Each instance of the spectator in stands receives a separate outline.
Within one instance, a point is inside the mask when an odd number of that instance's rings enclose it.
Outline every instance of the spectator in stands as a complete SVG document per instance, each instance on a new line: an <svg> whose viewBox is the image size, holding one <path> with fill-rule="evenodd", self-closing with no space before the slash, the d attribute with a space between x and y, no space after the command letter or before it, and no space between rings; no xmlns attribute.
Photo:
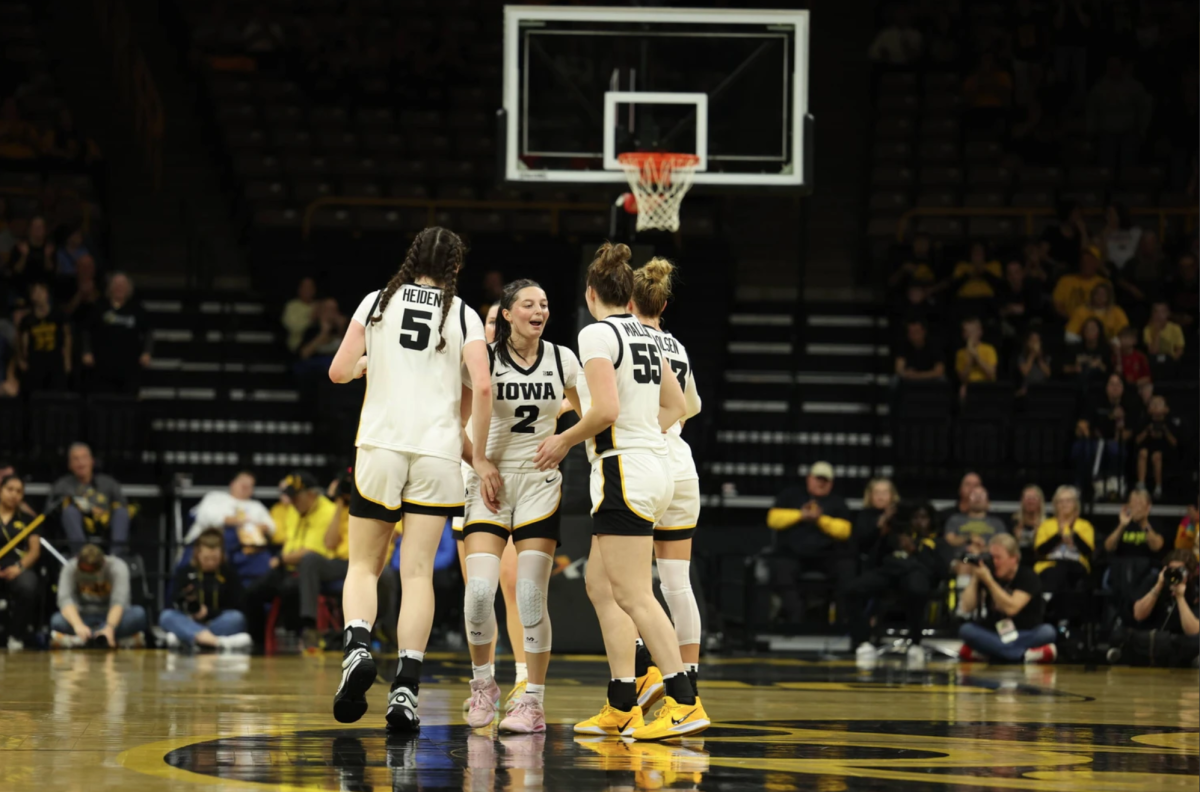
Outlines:
<svg viewBox="0 0 1200 792"><path fill-rule="evenodd" d="M1137 334L1132 327L1127 325L1120 330L1117 337L1118 345L1114 350L1113 355L1114 359L1113 364L1114 371L1120 375L1127 384L1137 386L1151 381L1151 371L1149 361L1145 354L1136 348Z"/></svg>
<svg viewBox="0 0 1200 792"><path fill-rule="evenodd" d="M891 22L877 33L868 50L868 56L873 63L898 66L914 65L922 58L923 38L921 33L911 20L911 11L906 5L900 5L893 10Z"/></svg>
<svg viewBox="0 0 1200 792"><path fill-rule="evenodd" d="M92 390L99 393L117 393L137 396L140 380L140 371L151 364L153 336L140 302L134 299L133 283L125 274L117 272L110 277L106 298L97 305L93 320L83 335L83 365L92 369Z"/></svg>
<svg viewBox="0 0 1200 792"><path fill-rule="evenodd" d="M1077 204L1065 202L1059 205L1057 213L1059 220L1057 225L1046 228L1042 235L1039 247L1042 255L1056 270L1072 272L1080 265L1081 250L1089 244L1088 230L1081 210ZM1056 293L1055 306L1058 310L1059 302ZM1081 302L1087 298L1084 292Z"/></svg>
<svg viewBox="0 0 1200 792"><path fill-rule="evenodd" d="M1138 486L1145 488L1147 475L1147 461L1152 466L1155 482L1154 495L1157 499L1162 496L1163 482L1163 464L1165 455L1179 446L1180 428L1178 419L1172 418L1166 399L1161 395L1156 395L1151 398L1148 409L1148 414L1135 437L1135 442L1138 449L1137 466Z"/></svg>
<svg viewBox="0 0 1200 792"><path fill-rule="evenodd" d="M45 218L36 215L29 222L25 237L19 241L10 253L7 268L10 286L22 301L28 295L30 286L35 283L52 281L54 277L56 245L48 236Z"/></svg>
<svg viewBox="0 0 1200 792"><path fill-rule="evenodd" d="M276 525L266 507L258 500L253 497L256 480L252 472L244 470L238 472L231 481L228 491L213 491L205 494L195 508L195 518L184 540L185 545L196 541L202 532L215 529L223 534L230 529L237 535L237 544L252 546L265 546L276 531Z"/></svg>
<svg viewBox="0 0 1200 792"><path fill-rule="evenodd" d="M1166 276L1167 266L1157 232L1152 229L1145 229L1140 236L1137 251L1126 267L1116 274L1117 286L1131 298L1140 302L1160 295Z"/></svg>
<svg viewBox="0 0 1200 792"><path fill-rule="evenodd" d="M981 320L973 317L962 321L962 334L965 344L956 354L956 371L961 384L960 396L965 396L968 383L985 382L993 382L997 381L998 356L994 347L982 340L983 330Z"/></svg>
<svg viewBox="0 0 1200 792"><path fill-rule="evenodd" d="M966 515L970 509L970 495L973 490L982 486L981 477L976 472L968 471L962 477L958 491L958 498L956 504L938 513L938 523L943 527L948 520L955 515Z"/></svg>
<svg viewBox="0 0 1200 792"><path fill-rule="evenodd" d="M0 161L4 162L5 169L12 171L36 171L42 142L40 133L37 127L23 119L15 96L6 97L0 105Z"/></svg>
<svg viewBox="0 0 1200 792"><path fill-rule="evenodd" d="M1054 62L1056 71L1070 87L1072 103L1081 98L1087 86L1087 56L1089 41L1089 31L1092 26L1092 20L1086 9L1085 0L1056 0L1054 7L1052 39L1054 43Z"/></svg>
<svg viewBox="0 0 1200 792"><path fill-rule="evenodd" d="M888 286L894 289L905 289L913 285L934 291L938 284L937 266L930 238L927 234L918 233L913 236L909 249L902 251L897 255L892 272L889 277Z"/></svg>
<svg viewBox="0 0 1200 792"><path fill-rule="evenodd" d="M6 197L0 194L0 263L6 263L10 253L17 243L17 237L13 229ZM0 299L0 308L6 307L6 302ZM0 273L3 273L3 268L0 268Z"/></svg>
<svg viewBox="0 0 1200 792"><path fill-rule="evenodd" d="M1129 325L1128 317L1121 307L1113 304L1112 284L1105 280L1094 286L1089 297L1088 304L1075 308L1066 326L1065 335L1067 342L1072 343L1080 340L1079 335L1084 323L1091 318L1097 319L1102 325L1106 340L1113 342L1119 331Z"/></svg>
<svg viewBox="0 0 1200 792"><path fill-rule="evenodd" d="M975 619L962 625L958 633L964 644L959 657L966 661L985 660L996 662L1053 662L1057 656L1054 627L1044 622L1045 606L1040 578L1031 569L1020 564L1020 553L1015 539L1006 533L992 537L987 548L991 556L991 564L981 561L965 565L970 568L971 580L962 593L960 607L963 612L977 614ZM978 613L981 606L986 610L986 616Z"/></svg>
<svg viewBox="0 0 1200 792"><path fill-rule="evenodd" d="M1194 503L1189 505L1177 528L1173 547L1177 550L1185 550L1200 558L1200 544L1197 537L1200 524L1200 503Z"/></svg>
<svg viewBox="0 0 1200 792"><path fill-rule="evenodd" d="M1102 253L1103 260L1107 266L1115 268L1118 274L1123 273L1127 265L1137 255L1143 231L1139 226L1134 225L1128 207L1118 202L1111 202L1106 209L1106 221L1097 241Z"/></svg>
<svg viewBox="0 0 1200 792"><path fill-rule="evenodd" d="M1004 280L1000 282L996 288L996 303L1006 335L1018 336L1031 326L1041 323L1045 309L1044 281L1027 276L1025 263L1018 259L1012 259L1006 264Z"/></svg>
<svg viewBox="0 0 1200 792"><path fill-rule="evenodd" d="M0 333L0 398L13 398L19 395L20 387L17 370L18 354L14 344L8 338L5 334Z"/></svg>
<svg viewBox="0 0 1200 792"><path fill-rule="evenodd" d="M140 606L132 604L130 570L124 561L114 556L106 556L96 544L87 544L80 551L77 557L69 561L61 570L57 590L59 611L50 618L51 644L56 648L75 648L84 646L89 639L103 639L109 648L116 648L119 642L141 636L148 626L145 610Z"/></svg>
<svg viewBox="0 0 1200 792"><path fill-rule="evenodd" d="M322 637L317 631L318 601L323 585L344 581L347 572L349 553L349 506L352 484L349 475L343 475L334 480L325 492L336 506L336 512L324 535L325 548L331 553L331 558L314 552L304 555L298 566L299 610L303 633L302 644L308 648L318 648ZM377 632L386 644L395 645L395 627L398 615L400 581L398 572L386 563L377 584L377 598L379 609L375 623ZM385 557L391 559L394 545L390 544ZM397 531L392 543L399 537L402 525L397 523Z"/></svg>
<svg viewBox="0 0 1200 792"><path fill-rule="evenodd" d="M314 320L314 310L317 291L315 280L311 277L303 277L297 287L296 296L285 304L281 322L287 334L287 347L292 353L297 351L306 332Z"/></svg>
<svg viewBox="0 0 1200 792"><path fill-rule="evenodd" d="M1091 90L1087 104L1087 125L1089 134L1096 143L1100 161L1112 170L1138 164L1141 146L1150 123L1153 100L1142 84L1130 74L1130 70L1120 56L1113 55L1109 57L1105 74Z"/></svg>
<svg viewBox="0 0 1200 792"><path fill-rule="evenodd" d="M930 345L928 339L928 328L923 321L915 320L907 322L907 341L899 348L895 364L895 374L901 380L913 381L918 380L945 380L945 368L941 352Z"/></svg>
<svg viewBox="0 0 1200 792"><path fill-rule="evenodd" d="M812 465L803 488L793 485L778 495L767 516L768 528L780 532L770 561L772 589L781 599L781 617L792 623L799 623L803 615L797 582L801 572L820 572L828 574L839 599L844 595L844 588L854 576L856 560L849 513L844 500L833 493L834 471L829 462L819 461Z"/></svg>
<svg viewBox="0 0 1200 792"><path fill-rule="evenodd" d="M1132 429L1136 405L1120 376L1114 373L1108 378L1103 396L1087 406L1085 416L1076 425L1076 438L1072 451L1076 466L1076 480L1078 489L1082 490L1086 482L1091 478L1094 492L1099 496L1107 495L1115 501L1122 491L1128 444L1133 435Z"/></svg>
<svg viewBox="0 0 1200 792"><path fill-rule="evenodd" d="M6 554L0 557L0 594L8 603L8 649L22 649L35 630L40 596L40 579L36 567L41 551L40 535L36 529ZM0 547L5 546L20 535L33 520L21 510L24 499L24 482L14 474L9 473L0 477Z"/></svg>
<svg viewBox="0 0 1200 792"><path fill-rule="evenodd" d="M347 319L341 311L337 300L333 298L326 298L319 301L314 311L314 318L302 335L298 352L298 357L312 367L326 369L339 346L347 325Z"/></svg>
<svg viewBox="0 0 1200 792"><path fill-rule="evenodd" d="M867 550L868 559L865 572L848 584L845 598L849 609L851 645L856 647L856 661L866 666L875 661L877 654L871 640L869 601L879 599L891 592L899 594L904 606L909 639L912 645L908 651L919 661L924 661L924 653L920 648L931 594L944 574L944 565L937 551L932 531L932 508L927 504L919 504L904 523L893 527L891 521L882 522Z"/></svg>
<svg viewBox="0 0 1200 792"><path fill-rule="evenodd" d="M968 496L967 510L966 514L954 514L947 519L943 529L943 538L948 548L946 555L950 561L960 559L965 553L977 553L984 552L990 539L997 534L1007 533L1008 528L1000 518L990 514L990 503L988 491L982 486L973 488Z"/></svg>
<svg viewBox="0 0 1200 792"><path fill-rule="evenodd" d="M1032 566L1035 560L1035 555L1033 550L1035 537L1045 518L1045 499L1043 491L1039 486L1030 484L1023 488L1017 511L1012 514L1010 531L1016 539L1021 550L1022 562Z"/></svg>
<svg viewBox="0 0 1200 792"><path fill-rule="evenodd" d="M62 502L61 522L72 553L78 553L86 543L106 544L114 555L123 555L127 552L130 533L130 516L120 482L103 473L95 473L95 463L90 447L78 441L70 446L68 457L69 474L58 479L52 487L47 504L47 510L56 502Z"/></svg>
<svg viewBox="0 0 1200 792"><path fill-rule="evenodd" d="M1197 259L1195 254L1189 251L1183 253L1178 260L1176 274L1166 283L1163 293L1167 295L1171 305L1171 320L1180 325L1185 331L1193 332L1197 326L1197 321L1200 314L1200 283L1198 279Z"/></svg>
<svg viewBox="0 0 1200 792"><path fill-rule="evenodd" d="M934 298L934 290L910 284L905 291L904 298L897 313L898 321L906 323L913 321L918 321L930 324L939 320L942 308Z"/></svg>
<svg viewBox="0 0 1200 792"><path fill-rule="evenodd" d="M1093 245L1088 245L1079 252L1079 263L1078 272L1069 272L1061 277L1055 286L1052 297L1055 310L1065 319L1071 319L1077 309L1089 305L1094 288L1102 283L1111 284L1100 271L1099 249Z"/></svg>
<svg viewBox="0 0 1200 792"><path fill-rule="evenodd" d="M253 16L242 31L242 39L243 47L246 52L261 55L266 55L280 51L284 48L286 42L283 29L276 20L272 18L269 8L265 3L258 3L255 8Z"/></svg>
<svg viewBox="0 0 1200 792"><path fill-rule="evenodd" d="M176 570L173 588L176 607L165 609L160 615L160 625L167 634L167 645L172 648L181 646L189 650L195 647L229 651L252 648L252 641L246 630L246 619L240 609L243 597L242 585L237 572L225 561L223 532L216 529L209 529L200 533L194 544L191 561Z"/></svg>
<svg viewBox="0 0 1200 792"><path fill-rule="evenodd" d="M958 262L951 276L951 290L954 296L955 310L959 316L987 315L992 312L997 291L1003 283L1001 266L999 262L989 256L985 245L981 242L974 242L970 249L969 260Z"/></svg>
<svg viewBox="0 0 1200 792"><path fill-rule="evenodd" d="M1170 305L1164 299L1153 303L1149 322L1143 330L1143 341L1150 356L1157 366L1178 361L1183 355L1186 343L1182 328L1170 319Z"/></svg>
<svg viewBox="0 0 1200 792"><path fill-rule="evenodd" d="M1081 589L1091 571L1091 561L1095 548L1095 530L1092 524L1080 516L1080 497L1077 488L1061 485L1054 494L1053 503L1054 515L1043 522L1038 528L1034 542L1037 561L1033 569L1041 578L1044 593L1051 594L1049 610L1054 621L1076 619L1082 615Z"/></svg>
<svg viewBox="0 0 1200 792"><path fill-rule="evenodd" d="M283 613L289 620L295 622L298 615L299 584L297 576L298 566L305 555L312 553L326 557L333 556L325 542L325 536L335 518L337 508L323 493L319 484L310 472L300 471L288 476L285 491L291 502L291 508L285 512L282 524L277 523L277 531L282 532L283 546L280 555L272 561L271 572L249 586L246 593L245 608L251 636L261 647L265 636L265 608L269 607L276 596L284 599Z"/></svg>
<svg viewBox="0 0 1200 792"><path fill-rule="evenodd" d="M85 170L88 164L98 159L100 154L96 144L80 132L76 126L71 111L65 107L59 109L55 126L45 135L44 146L44 154L50 163L50 167L56 170L67 168L79 172Z"/></svg>
<svg viewBox="0 0 1200 792"><path fill-rule="evenodd" d="M986 50L980 55L977 68L964 80L963 92L967 105L967 124L975 130L1003 131L1012 102L1013 82L1011 75L999 66L994 52Z"/></svg>
<svg viewBox="0 0 1200 792"><path fill-rule="evenodd" d="M1110 558L1109 569L1109 587L1116 593L1118 612L1124 612L1132 601L1131 596L1135 587L1168 547L1166 538L1154 525L1150 519L1152 504L1149 492L1142 488L1133 490L1129 495L1127 503L1120 511L1116 528L1105 538L1104 547Z"/></svg>
<svg viewBox="0 0 1200 792"><path fill-rule="evenodd" d="M82 227L77 227L70 232L56 255L56 273L57 279L54 292L56 299L62 302L69 300L75 292L81 262L85 259L92 260L94 274L94 261L91 252L84 242L84 236Z"/></svg>
<svg viewBox="0 0 1200 792"><path fill-rule="evenodd" d="M855 543L864 551L873 545L879 533L886 530L895 516L900 502L900 497L894 483L884 478L876 478L869 481L864 491L862 506L856 518L853 533Z"/></svg>
<svg viewBox="0 0 1200 792"><path fill-rule="evenodd" d="M1112 640L1113 647L1108 654L1110 662L1121 662L1139 666L1163 666L1185 668L1194 666L1200 649L1197 637L1200 633L1200 622L1197 618L1198 606L1198 566L1195 556L1189 551L1176 549L1167 554L1164 567L1156 573L1150 572L1135 592L1132 611L1135 624L1132 630L1117 629ZM1168 575L1180 575L1183 581L1169 585Z"/></svg>
<svg viewBox="0 0 1200 792"><path fill-rule="evenodd" d="M1022 397L1026 395L1030 386L1040 384L1049 380L1052 375L1051 358L1043 351L1040 334L1036 331L1030 331L1026 336L1020 352L1015 359L1015 370L1013 379L1018 383L1017 398Z"/></svg>
<svg viewBox="0 0 1200 792"><path fill-rule="evenodd" d="M1099 319L1090 316L1084 323L1080 331L1081 341L1069 344L1066 351L1066 362L1063 369L1065 374L1075 376L1085 389L1090 384L1108 377L1110 370L1112 346L1104 339L1104 329Z"/></svg>
<svg viewBox="0 0 1200 792"><path fill-rule="evenodd" d="M48 284L36 281L30 288L30 309L21 322L19 329L19 367L22 372L22 390L27 394L43 391L62 391L67 389L67 381L72 365L72 338L70 326L62 312L51 306Z"/></svg>
<svg viewBox="0 0 1200 792"><path fill-rule="evenodd" d="M1016 7L1008 13L1008 30L1015 84L1015 100L1020 105L1026 105L1032 98L1030 72L1039 67L1048 47L1048 20L1043 9L1034 6L1031 0L1017 0Z"/></svg>

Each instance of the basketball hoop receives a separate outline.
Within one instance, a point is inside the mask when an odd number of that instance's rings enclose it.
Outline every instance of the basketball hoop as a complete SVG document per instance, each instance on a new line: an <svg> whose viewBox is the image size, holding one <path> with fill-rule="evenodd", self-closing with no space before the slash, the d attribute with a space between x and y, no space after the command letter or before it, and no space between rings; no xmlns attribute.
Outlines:
<svg viewBox="0 0 1200 792"><path fill-rule="evenodd" d="M683 199L692 184L694 174L700 161L698 156L689 154L650 152L627 152L619 155L617 159L624 170L636 200L638 216L636 227L637 231L652 230L677 231L679 227L679 211Z"/></svg>

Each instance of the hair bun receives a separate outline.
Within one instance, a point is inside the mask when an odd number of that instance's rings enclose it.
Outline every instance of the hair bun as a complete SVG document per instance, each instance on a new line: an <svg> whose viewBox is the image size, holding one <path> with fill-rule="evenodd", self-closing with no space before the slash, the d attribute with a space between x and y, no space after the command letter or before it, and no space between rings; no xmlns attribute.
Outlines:
<svg viewBox="0 0 1200 792"><path fill-rule="evenodd" d="M670 290L669 281L675 268L671 262L665 259L656 257L652 259L639 269L635 274L639 273L652 283L657 284L668 282L667 289Z"/></svg>
<svg viewBox="0 0 1200 792"><path fill-rule="evenodd" d="M618 243L604 242L597 251L595 259L598 267L603 270L611 270L629 266L632 255L631 249L625 243Z"/></svg>

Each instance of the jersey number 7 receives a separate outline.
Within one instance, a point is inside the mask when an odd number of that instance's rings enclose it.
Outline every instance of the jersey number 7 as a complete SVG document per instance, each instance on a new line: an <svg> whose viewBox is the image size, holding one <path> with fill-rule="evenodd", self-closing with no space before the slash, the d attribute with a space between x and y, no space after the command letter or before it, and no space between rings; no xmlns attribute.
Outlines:
<svg viewBox="0 0 1200 792"><path fill-rule="evenodd" d="M402 331L399 337L400 344L403 348L419 351L423 351L428 348L431 335L431 327L429 323L433 316L432 312L423 310L405 309L402 320Z"/></svg>
<svg viewBox="0 0 1200 792"><path fill-rule="evenodd" d="M652 344L635 343L630 345L631 356L634 364L633 375L635 382L642 384L660 384L662 375L660 354L656 345Z"/></svg>

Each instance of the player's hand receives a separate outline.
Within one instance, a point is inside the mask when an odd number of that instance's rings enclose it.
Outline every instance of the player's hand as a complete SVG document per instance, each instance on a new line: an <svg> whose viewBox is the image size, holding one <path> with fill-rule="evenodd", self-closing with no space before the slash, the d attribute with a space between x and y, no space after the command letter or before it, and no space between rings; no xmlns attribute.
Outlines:
<svg viewBox="0 0 1200 792"><path fill-rule="evenodd" d="M368 359L366 355L363 355L355 365L352 376L352 379L360 379L367 371L367 365Z"/></svg>
<svg viewBox="0 0 1200 792"><path fill-rule="evenodd" d="M480 480L480 491L483 496L485 506L493 513L499 513L499 494L502 487L502 481L496 466L485 457L477 457L473 463L473 468Z"/></svg>
<svg viewBox="0 0 1200 792"><path fill-rule="evenodd" d="M992 573L989 567L986 564L981 563L972 565L972 573L980 582L985 583L993 579Z"/></svg>
<svg viewBox="0 0 1200 792"><path fill-rule="evenodd" d="M569 450L561 434L555 434L540 443L533 459L534 466L540 471L556 469Z"/></svg>
<svg viewBox="0 0 1200 792"><path fill-rule="evenodd" d="M111 626L107 625L97 631L92 635L105 638L105 639L111 649L116 647L115 629Z"/></svg>
<svg viewBox="0 0 1200 792"><path fill-rule="evenodd" d="M202 605L201 606L200 610L193 614L193 619L198 622L203 622L207 619L208 615L208 611L206 606Z"/></svg>

